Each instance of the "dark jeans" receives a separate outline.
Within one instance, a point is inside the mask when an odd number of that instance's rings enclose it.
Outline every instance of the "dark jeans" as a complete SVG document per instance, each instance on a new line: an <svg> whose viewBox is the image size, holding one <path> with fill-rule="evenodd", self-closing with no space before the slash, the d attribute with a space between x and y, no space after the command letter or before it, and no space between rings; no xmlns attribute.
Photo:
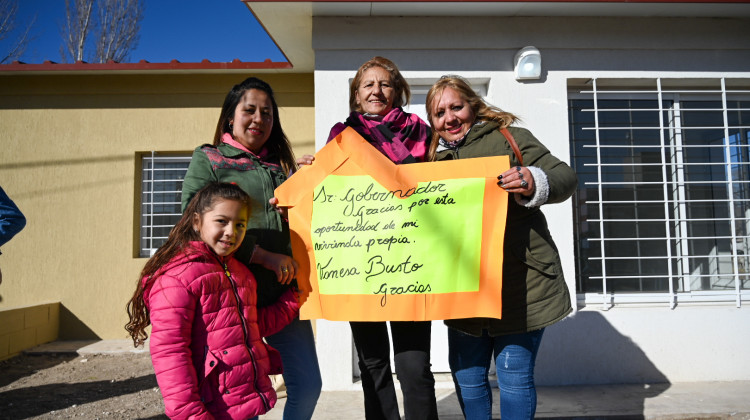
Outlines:
<svg viewBox="0 0 750 420"><path fill-rule="evenodd" d="M390 322L396 372L403 393L405 417L407 420L428 419L438 419L435 392L435 381L431 371L430 354L431 322L397 322ZM366 420L400 420L390 363L390 344L386 322L350 322L354 340L358 355L365 401Z"/></svg>

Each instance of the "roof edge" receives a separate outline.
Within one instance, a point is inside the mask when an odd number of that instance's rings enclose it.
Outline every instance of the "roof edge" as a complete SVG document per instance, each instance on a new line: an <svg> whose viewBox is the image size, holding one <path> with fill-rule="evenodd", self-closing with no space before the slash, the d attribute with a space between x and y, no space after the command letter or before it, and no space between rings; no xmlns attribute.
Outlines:
<svg viewBox="0 0 750 420"><path fill-rule="evenodd" d="M702 3L706 4L719 3L750 3L748 0L367 0L363 1L357 0L241 0L246 3L403 3L407 2L412 3Z"/></svg>
<svg viewBox="0 0 750 420"><path fill-rule="evenodd" d="M133 63L122 63L111 61L104 63L89 63L82 61L74 63L58 63L51 61L35 64L31 64L17 61L7 64L0 65L0 74L4 72L50 72L63 71L67 72L106 71L152 71L167 70L171 71L180 70L188 71L199 70L274 70L291 69L292 65L288 62L274 62L268 59L262 62L244 62L236 58L230 62L215 62L205 59L200 62L183 63L177 60L164 63L153 63L143 60Z"/></svg>

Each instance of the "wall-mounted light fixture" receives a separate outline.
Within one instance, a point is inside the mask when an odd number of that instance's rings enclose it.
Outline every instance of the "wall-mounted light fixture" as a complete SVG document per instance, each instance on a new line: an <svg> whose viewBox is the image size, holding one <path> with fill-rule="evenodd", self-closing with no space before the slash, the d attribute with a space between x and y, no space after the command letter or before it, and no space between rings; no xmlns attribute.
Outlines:
<svg viewBox="0 0 750 420"><path fill-rule="evenodd" d="M519 50L514 57L514 72L516 80L538 80L541 76L541 56L539 50L532 46L528 46Z"/></svg>

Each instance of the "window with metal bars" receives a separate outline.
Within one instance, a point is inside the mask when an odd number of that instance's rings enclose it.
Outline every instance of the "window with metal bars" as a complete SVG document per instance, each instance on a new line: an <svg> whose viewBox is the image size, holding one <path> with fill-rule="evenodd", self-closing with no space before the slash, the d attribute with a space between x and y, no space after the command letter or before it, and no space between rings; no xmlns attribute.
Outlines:
<svg viewBox="0 0 750 420"><path fill-rule="evenodd" d="M578 293L587 303L601 302L605 307L619 303L668 302L671 306L688 301L735 301L738 306L750 296L750 80L726 79L593 79L584 81L571 80L569 102L571 160L579 178L579 186L574 203Z"/></svg>
<svg viewBox="0 0 750 420"><path fill-rule="evenodd" d="M140 239L139 257L150 257L166 240L171 229L181 217L181 192L183 180L191 159L191 153L182 154L153 152L141 155Z"/></svg>

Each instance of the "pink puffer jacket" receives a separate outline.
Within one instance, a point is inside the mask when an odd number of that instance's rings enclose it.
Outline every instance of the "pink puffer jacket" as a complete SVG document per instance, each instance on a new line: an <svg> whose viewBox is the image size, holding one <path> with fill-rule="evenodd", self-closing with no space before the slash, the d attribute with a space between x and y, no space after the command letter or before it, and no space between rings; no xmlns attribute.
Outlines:
<svg viewBox="0 0 750 420"><path fill-rule="evenodd" d="M262 337L276 333L293 320L299 309L295 293L289 290L272 306L256 309L256 282L251 272L241 263L232 257L220 258L201 241L190 243L189 251L175 257L158 272L152 286L145 291L144 296L152 325L150 349L156 377L164 399L167 415L174 419L247 419L266 412L275 405L276 395L268 375L281 373L281 360L278 352L263 342Z"/></svg>

